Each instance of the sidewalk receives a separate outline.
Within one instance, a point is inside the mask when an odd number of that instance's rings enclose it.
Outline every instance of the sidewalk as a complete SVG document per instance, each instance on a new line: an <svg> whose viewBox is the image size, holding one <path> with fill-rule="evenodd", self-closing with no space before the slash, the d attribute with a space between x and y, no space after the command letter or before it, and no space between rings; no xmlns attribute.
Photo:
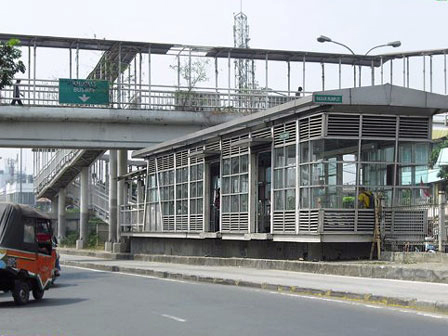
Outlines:
<svg viewBox="0 0 448 336"><path fill-rule="evenodd" d="M309 273L281 270L252 268L248 267L198 265L143 261L139 260L120 260L101 257L61 254L61 265L84 267L99 270L147 275L164 278L257 288L275 291L282 291L302 295L312 295L367 302L435 312L448 313L448 284L371 278Z"/></svg>

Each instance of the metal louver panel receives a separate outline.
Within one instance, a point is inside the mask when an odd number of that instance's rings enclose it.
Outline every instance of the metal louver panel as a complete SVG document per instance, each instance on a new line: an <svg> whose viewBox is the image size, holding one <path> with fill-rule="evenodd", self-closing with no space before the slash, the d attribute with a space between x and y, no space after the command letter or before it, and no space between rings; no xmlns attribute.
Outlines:
<svg viewBox="0 0 448 336"><path fill-rule="evenodd" d="M149 174L154 173L155 173L155 159L149 159L148 162L148 172Z"/></svg>
<svg viewBox="0 0 448 336"><path fill-rule="evenodd" d="M299 137L301 141L310 139L310 138L323 136L322 135L322 131L323 129L322 125L323 117L320 113L320 115L317 115L306 118L299 120Z"/></svg>
<svg viewBox="0 0 448 336"><path fill-rule="evenodd" d="M359 115L337 114L328 114L327 133L328 136L359 136L360 119Z"/></svg>
<svg viewBox="0 0 448 336"><path fill-rule="evenodd" d="M205 149L211 151L219 151L220 149L220 141L213 141L215 142L208 143L205 145Z"/></svg>
<svg viewBox="0 0 448 336"><path fill-rule="evenodd" d="M377 116L363 116L362 123L362 136L366 137L395 138L396 132L396 117L391 117L379 115Z"/></svg>
<svg viewBox="0 0 448 336"><path fill-rule="evenodd" d="M164 216L163 219L163 231L174 231L175 227L174 218L174 216Z"/></svg>
<svg viewBox="0 0 448 336"><path fill-rule="evenodd" d="M334 209L332 210L325 210L324 217L324 232L342 231L354 232L355 222L355 210L344 210Z"/></svg>
<svg viewBox="0 0 448 336"><path fill-rule="evenodd" d="M248 232L248 214L246 213L229 213L225 214L222 214L222 232Z"/></svg>
<svg viewBox="0 0 448 336"><path fill-rule="evenodd" d="M285 212L274 212L273 217L273 232L276 233L295 233L296 229L295 220L296 220L295 211L289 211Z"/></svg>
<svg viewBox="0 0 448 336"><path fill-rule="evenodd" d="M259 129L251 132L251 136L254 138L271 138L271 129L270 127L266 127L266 128Z"/></svg>
<svg viewBox="0 0 448 336"><path fill-rule="evenodd" d="M203 216L202 214L199 214L195 215L190 215L190 231L194 231L198 232L203 231Z"/></svg>
<svg viewBox="0 0 448 336"><path fill-rule="evenodd" d="M299 232L303 233L310 232L315 233L318 231L319 219L319 211L317 210L300 210L299 213Z"/></svg>
<svg viewBox="0 0 448 336"><path fill-rule="evenodd" d="M184 166L188 164L188 151L186 150L179 152L176 153L176 165L177 167Z"/></svg>
<svg viewBox="0 0 448 336"><path fill-rule="evenodd" d="M243 154L248 152L248 148L242 148L239 146L234 146L232 145L241 139L246 139L250 136L247 134L241 136L225 139L222 140L222 153L223 157L234 155Z"/></svg>
<svg viewBox="0 0 448 336"><path fill-rule="evenodd" d="M309 135L310 133L310 138L323 136L322 135L322 124L323 116L321 115L316 115L318 116L314 116L310 117L310 128Z"/></svg>
<svg viewBox="0 0 448 336"><path fill-rule="evenodd" d="M429 139L429 118L405 117L400 117L399 136L401 138L408 138Z"/></svg>
<svg viewBox="0 0 448 336"><path fill-rule="evenodd" d="M158 169L159 171L169 169L174 168L174 154L170 154L168 155L167 155L160 157L157 158Z"/></svg>
<svg viewBox="0 0 448 336"><path fill-rule="evenodd" d="M187 231L188 229L188 216L186 215L177 215L176 218L176 231Z"/></svg>
<svg viewBox="0 0 448 336"><path fill-rule="evenodd" d="M296 123L297 122L294 121L283 124L275 125L274 128L274 144L276 145L280 145L288 143L295 143L296 139Z"/></svg>
<svg viewBox="0 0 448 336"><path fill-rule="evenodd" d="M375 223L375 216L374 209L359 209L358 212L358 216L357 231L360 232L373 232Z"/></svg>

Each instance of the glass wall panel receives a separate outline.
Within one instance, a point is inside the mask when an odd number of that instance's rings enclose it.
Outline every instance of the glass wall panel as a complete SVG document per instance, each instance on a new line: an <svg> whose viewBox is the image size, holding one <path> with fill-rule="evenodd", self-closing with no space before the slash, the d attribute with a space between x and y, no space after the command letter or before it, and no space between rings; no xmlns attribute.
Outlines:
<svg viewBox="0 0 448 336"><path fill-rule="evenodd" d="M311 188L312 193L311 198L311 208L355 208L356 204L356 188L351 186L332 186L330 187L317 187Z"/></svg>
<svg viewBox="0 0 448 336"><path fill-rule="evenodd" d="M387 181L393 181L393 169L394 165L392 164L386 165L388 164L380 164L370 163L372 164L362 163L360 169L360 185L367 186L381 186L390 185L393 183Z"/></svg>
<svg viewBox="0 0 448 336"><path fill-rule="evenodd" d="M320 139L311 141L311 160L314 161L322 160L326 161L330 159L330 158L334 158L339 161L355 161L357 157L358 153L358 140L354 139Z"/></svg>
<svg viewBox="0 0 448 336"><path fill-rule="evenodd" d="M403 142L399 142L399 162L406 164L417 164L421 165L422 164L427 165L429 160L430 148L428 143Z"/></svg>
<svg viewBox="0 0 448 336"><path fill-rule="evenodd" d="M248 191L249 187L248 166L248 154L234 156L229 159L223 159L222 198L223 202L222 209L222 213L229 213L248 212ZM224 165L230 166L224 170Z"/></svg>
<svg viewBox="0 0 448 336"><path fill-rule="evenodd" d="M393 163L395 160L395 141L385 140L387 141L381 140L362 140L361 149L361 160L368 162L389 162Z"/></svg>
<svg viewBox="0 0 448 336"><path fill-rule="evenodd" d="M295 210L295 195L297 182L296 177L296 145L288 145L290 146L279 147L274 149L274 182L273 186L274 192L274 211L289 210Z"/></svg>

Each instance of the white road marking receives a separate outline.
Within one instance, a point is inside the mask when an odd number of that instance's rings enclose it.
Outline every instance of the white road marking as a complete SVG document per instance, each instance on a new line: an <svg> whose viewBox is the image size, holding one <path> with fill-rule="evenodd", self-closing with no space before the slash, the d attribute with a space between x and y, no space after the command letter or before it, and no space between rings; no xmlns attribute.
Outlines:
<svg viewBox="0 0 448 336"><path fill-rule="evenodd" d="M162 278L154 276L137 274L130 273L124 272L117 272L111 271L99 270L88 268L77 266L67 265L61 264L62 267L72 268L90 271L95 272L106 273L117 274L136 277L145 278L150 279L167 281L176 282L186 283L194 285L199 285L199 283L192 282L183 280L172 279L166 278Z"/></svg>
<svg viewBox="0 0 448 336"><path fill-rule="evenodd" d="M159 314L163 317L175 320L175 321L184 323L184 322L188 321L186 320L172 315L164 314Z"/></svg>
<svg viewBox="0 0 448 336"><path fill-rule="evenodd" d="M368 304L361 302L348 301L336 299L322 297L318 297L305 295L286 293L278 292L269 292L272 294L282 295L287 296L299 298L304 298L314 300L319 300L344 304L349 305L354 305L367 307L373 309L382 309L402 312L403 313L413 314L437 319L443 319L448 320L448 315L433 313L421 312L416 310L408 309L402 309L395 307Z"/></svg>
<svg viewBox="0 0 448 336"><path fill-rule="evenodd" d="M250 288L245 288L248 289L253 290L265 293L288 296L298 298L305 298L315 300L319 300L338 303L351 305L355 305L367 307L373 309L386 309L395 311L399 311L405 313L409 313L422 316L427 317L439 319L448 319L448 315L443 315L428 313L421 312L409 309L409 310L392 307L376 305L372 305L360 302L347 301L343 300L322 297L318 297L305 295L277 292L266 291L262 289ZM63 267L79 269L95 272L106 273L119 274L129 276L168 281L185 283L197 285L201 284L190 281L188 281L173 279L162 278L153 276L136 274L121 272L106 271L76 266L64 265L62 264ZM186 320L181 319L174 316L162 314L163 317L175 319L179 319L179 322L186 322ZM392 280L395 281L404 281L402 280Z"/></svg>
<svg viewBox="0 0 448 336"><path fill-rule="evenodd" d="M61 264L62 267L79 269L84 270L86 270L94 272L104 273L108 273L108 271L99 270L88 268L78 266L74 266ZM112 273L111 271L110 273Z"/></svg>

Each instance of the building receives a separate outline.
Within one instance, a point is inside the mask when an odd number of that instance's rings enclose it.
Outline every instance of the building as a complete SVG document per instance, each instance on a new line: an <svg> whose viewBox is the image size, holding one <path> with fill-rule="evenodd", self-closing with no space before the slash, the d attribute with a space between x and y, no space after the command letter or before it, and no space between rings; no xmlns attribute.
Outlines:
<svg viewBox="0 0 448 336"><path fill-rule="evenodd" d="M381 226L386 238L403 242L425 237L427 227L425 210L409 207L424 202L428 192L428 161L431 143L432 115L448 111L448 97L387 84L379 86L318 92L285 104L145 149L133 152L133 156L147 160L147 170L127 177L137 179L137 185L145 184L144 203L123 207L121 222L123 235L130 238L131 253L152 253L283 258L339 258L365 255L370 248L375 222L375 210L358 202L359 196L365 190L382 195Z"/></svg>

